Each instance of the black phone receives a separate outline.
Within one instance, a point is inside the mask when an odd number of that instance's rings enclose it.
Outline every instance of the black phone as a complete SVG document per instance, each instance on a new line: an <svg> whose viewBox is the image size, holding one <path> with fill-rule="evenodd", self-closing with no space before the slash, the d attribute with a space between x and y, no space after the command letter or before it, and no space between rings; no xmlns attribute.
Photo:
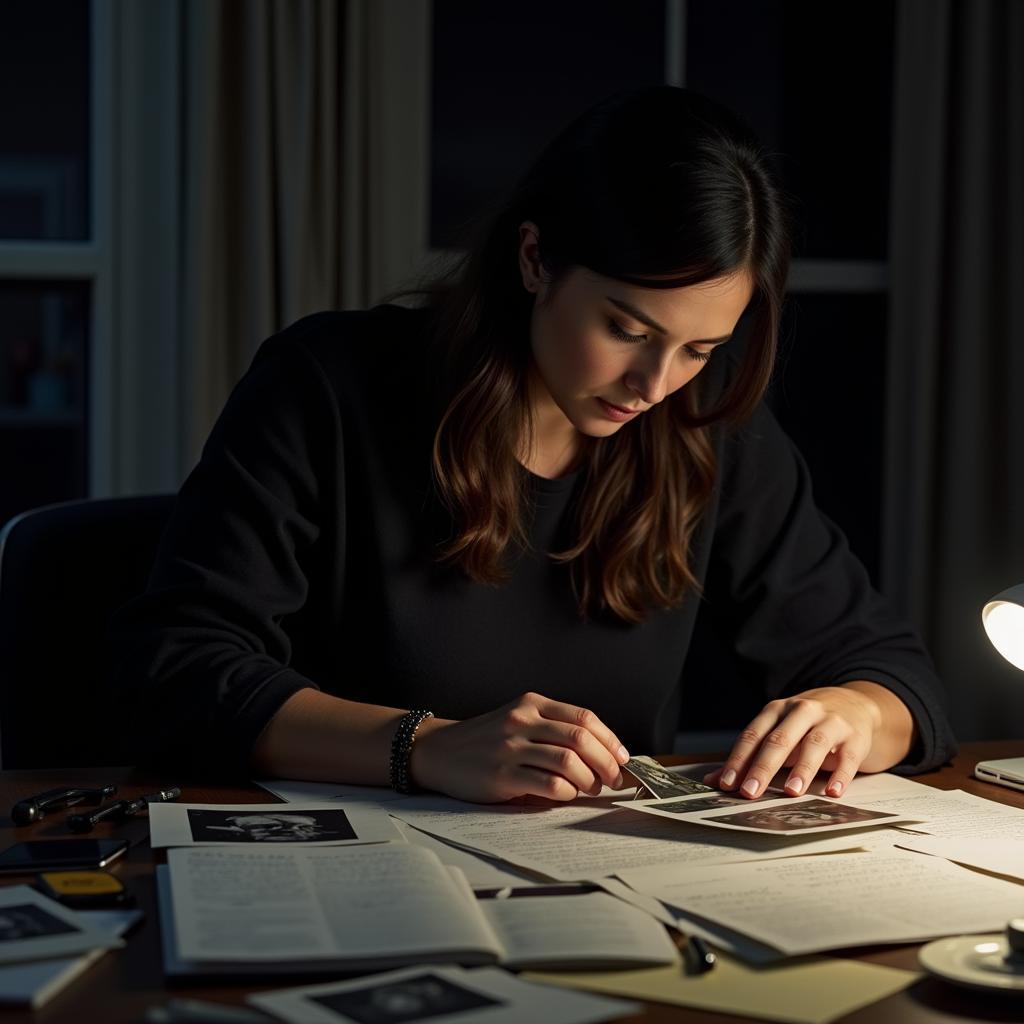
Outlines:
<svg viewBox="0 0 1024 1024"><path fill-rule="evenodd" d="M25 873L64 868L97 868L104 867L123 855L130 844L127 839L56 839L27 841L15 844L0 852L0 873Z"/></svg>

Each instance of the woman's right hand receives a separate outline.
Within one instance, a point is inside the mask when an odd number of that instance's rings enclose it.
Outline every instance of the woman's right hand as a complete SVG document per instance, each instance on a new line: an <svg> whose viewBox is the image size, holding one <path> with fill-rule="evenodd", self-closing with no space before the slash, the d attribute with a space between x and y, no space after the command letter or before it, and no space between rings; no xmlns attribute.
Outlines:
<svg viewBox="0 0 1024 1024"><path fill-rule="evenodd" d="M619 768L630 756L612 731L592 711L528 692L511 703L486 714L462 721L428 719L420 725L411 756L410 771L416 785L464 800L485 803L504 801L530 795L558 801L570 801L580 793L595 795L604 784L617 789L624 785Z"/></svg>

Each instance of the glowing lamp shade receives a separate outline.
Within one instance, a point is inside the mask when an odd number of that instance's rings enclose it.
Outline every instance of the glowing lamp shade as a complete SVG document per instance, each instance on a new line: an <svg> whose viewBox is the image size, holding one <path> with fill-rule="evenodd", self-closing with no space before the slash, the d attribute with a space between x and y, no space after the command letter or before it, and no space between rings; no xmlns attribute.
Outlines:
<svg viewBox="0 0 1024 1024"><path fill-rule="evenodd" d="M996 595L984 607L982 613L983 624L990 641L1000 654L1019 669L1024 670L1024 584L1019 584Z"/></svg>

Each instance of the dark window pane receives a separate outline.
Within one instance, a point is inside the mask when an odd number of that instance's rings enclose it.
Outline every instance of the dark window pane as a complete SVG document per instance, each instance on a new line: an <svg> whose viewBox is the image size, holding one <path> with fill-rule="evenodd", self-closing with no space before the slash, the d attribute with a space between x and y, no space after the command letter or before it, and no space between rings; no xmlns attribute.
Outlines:
<svg viewBox="0 0 1024 1024"><path fill-rule="evenodd" d="M768 400L780 421L800 449L810 467L817 505L845 531L853 550L865 564L876 586L878 581L885 394L884 353L889 307L885 294L798 294L788 298L781 333L781 349L777 373Z"/></svg>
<svg viewBox="0 0 1024 1024"><path fill-rule="evenodd" d="M886 259L887 233L894 15L894 3L858 5L855 16L843 18L838 29L834 6L802 0L688 0L686 75L688 85L729 105L745 116L776 158L787 189L797 197L803 230L797 254L803 258ZM836 33L841 32L842 45L835 45Z"/></svg>
<svg viewBox="0 0 1024 1024"><path fill-rule="evenodd" d="M36 0L32 3L4 4L0 21L0 239L83 240L89 236L89 102L90 6L87 0Z"/></svg>
<svg viewBox="0 0 1024 1024"><path fill-rule="evenodd" d="M78 282L45 283L0 281L0 477L4 482L0 492L0 523L23 509L86 495L86 376L90 298L89 285Z"/></svg>
<svg viewBox="0 0 1024 1024"><path fill-rule="evenodd" d="M612 0L569 0L478 3L474 0L434 0L430 246L435 249L455 246L459 228L488 202L511 187L544 145L571 119L606 96L623 89L664 82L665 14L663 2L626 4Z"/></svg>

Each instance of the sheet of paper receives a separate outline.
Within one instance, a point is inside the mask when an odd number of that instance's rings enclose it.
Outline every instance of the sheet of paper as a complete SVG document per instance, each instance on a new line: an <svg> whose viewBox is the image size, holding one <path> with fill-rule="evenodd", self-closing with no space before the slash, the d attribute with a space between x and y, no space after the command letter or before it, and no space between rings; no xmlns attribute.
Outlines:
<svg viewBox="0 0 1024 1024"><path fill-rule="evenodd" d="M332 846L405 841L390 816L381 809L363 806L342 807L335 803L217 805L184 803L154 803L149 806L150 842L153 848L214 845Z"/></svg>
<svg viewBox="0 0 1024 1024"><path fill-rule="evenodd" d="M97 927L80 914L45 896L29 886L19 885L0 888L0 963L6 964L68 956L96 949L111 949L123 947L123 941L109 930Z"/></svg>
<svg viewBox="0 0 1024 1024"><path fill-rule="evenodd" d="M343 851L328 847L285 848L223 847L174 848L168 852L176 939L180 958L189 961L252 961L275 962L395 957L469 950L487 951L496 959L501 952L474 903L446 869L431 852L402 843L350 847Z"/></svg>
<svg viewBox="0 0 1024 1024"><path fill-rule="evenodd" d="M959 864L1018 879L1024 880L1024 839L967 839L920 836L908 837L897 844L903 849L939 857Z"/></svg>
<svg viewBox="0 0 1024 1024"><path fill-rule="evenodd" d="M926 823L902 825L899 830L911 830L936 837L964 839L1024 839L1024 810L995 802L961 791L937 791L933 789L928 793L900 798L891 796L883 798L886 808L902 813L913 813ZM862 806L874 806L871 801L861 801Z"/></svg>
<svg viewBox="0 0 1024 1024"><path fill-rule="evenodd" d="M702 795L615 802L619 806L672 820L731 830L792 837L889 826L908 820L908 816L885 810L878 806L868 808L856 806L849 801L814 797L750 800L729 796L716 792L711 795Z"/></svg>
<svg viewBox="0 0 1024 1024"><path fill-rule="evenodd" d="M680 963L680 955L664 926L639 909L603 892L590 892L577 895L481 899L477 903L506 949L505 963L513 967L525 964L582 967L585 959L590 970L628 964Z"/></svg>
<svg viewBox="0 0 1024 1024"><path fill-rule="evenodd" d="M430 850L437 855L443 864L458 867L462 872L471 886L475 888L497 888L509 886L520 887L547 884L528 872L517 869L498 860L468 851L455 846L393 818L396 828L408 843Z"/></svg>
<svg viewBox="0 0 1024 1024"><path fill-rule="evenodd" d="M473 850L480 851L559 881L593 880L633 867L662 864L726 863L833 851L859 846L860 838L829 837L810 840L796 840L768 835L708 830L699 826L669 821L597 801L554 807L496 805L483 807L442 798L422 798L390 804L391 813L417 828ZM899 834L888 829L891 844Z"/></svg>
<svg viewBox="0 0 1024 1024"><path fill-rule="evenodd" d="M291 1024L329 1024L429 1020L434 1024L520 1024L524 1021L542 1021L546 1024L589 1024L628 1017L643 1011L640 1004L535 985L495 968L481 968L470 971L447 967L402 969L349 981L250 995L247 1002Z"/></svg>
<svg viewBox="0 0 1024 1024"><path fill-rule="evenodd" d="M701 976L688 976L671 967L595 973L529 972L520 976L530 980L718 1012L794 1024L826 1024L898 992L918 979L918 973L849 960L811 957L783 965L754 968L720 952L715 969Z"/></svg>
<svg viewBox="0 0 1024 1024"><path fill-rule="evenodd" d="M43 1005L105 954L108 950L100 948L73 956L0 966L0 1006L23 1006L35 1009ZM79 916L93 928L121 937L142 918L142 911L134 910L78 911Z"/></svg>
<svg viewBox="0 0 1024 1024"><path fill-rule="evenodd" d="M619 877L635 889L711 921L721 923L791 955L869 944L919 941L939 936L1001 929L1008 918L1024 914L1024 886L978 874L943 860L895 850L888 852L829 854L807 858L690 868L684 873L666 866L620 871Z"/></svg>

